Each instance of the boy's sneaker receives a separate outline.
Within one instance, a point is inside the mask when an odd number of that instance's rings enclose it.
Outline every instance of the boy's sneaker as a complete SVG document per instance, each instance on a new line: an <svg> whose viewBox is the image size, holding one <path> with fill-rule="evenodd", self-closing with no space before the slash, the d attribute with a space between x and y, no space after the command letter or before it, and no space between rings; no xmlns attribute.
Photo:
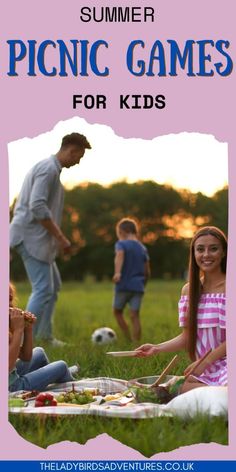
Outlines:
<svg viewBox="0 0 236 472"><path fill-rule="evenodd" d="M74 376L78 374L80 370L80 368L79 364L71 366L70 365L69 370L71 375Z"/></svg>

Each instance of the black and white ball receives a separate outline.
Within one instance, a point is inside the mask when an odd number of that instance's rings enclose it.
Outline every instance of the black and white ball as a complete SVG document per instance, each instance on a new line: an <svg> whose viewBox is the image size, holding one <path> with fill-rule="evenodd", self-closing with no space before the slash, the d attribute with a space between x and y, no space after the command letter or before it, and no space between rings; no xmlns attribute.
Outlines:
<svg viewBox="0 0 236 472"><path fill-rule="evenodd" d="M109 344L114 342L118 339L114 330L108 327L102 327L97 329L93 332L91 339L94 344L103 345Z"/></svg>

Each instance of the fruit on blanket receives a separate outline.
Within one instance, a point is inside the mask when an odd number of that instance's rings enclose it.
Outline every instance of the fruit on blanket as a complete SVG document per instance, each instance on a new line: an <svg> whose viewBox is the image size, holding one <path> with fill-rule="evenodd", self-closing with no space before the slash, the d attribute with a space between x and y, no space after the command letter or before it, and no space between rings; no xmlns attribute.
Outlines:
<svg viewBox="0 0 236 472"><path fill-rule="evenodd" d="M79 392L73 390L69 392L61 393L57 398L57 400L58 404L62 403L66 403L81 404L79 405L90 403L94 401L94 397L91 393L87 391Z"/></svg>
<svg viewBox="0 0 236 472"><path fill-rule="evenodd" d="M35 407L50 406L55 406L57 405L57 401L52 394L45 392L43 392L38 394L35 400Z"/></svg>
<svg viewBox="0 0 236 472"><path fill-rule="evenodd" d="M25 403L23 399L19 398L9 398L8 401L8 405L10 408L15 407L24 407L25 405Z"/></svg>
<svg viewBox="0 0 236 472"><path fill-rule="evenodd" d="M65 402L65 398L63 394L60 394L57 398L57 402L60 403L64 403Z"/></svg>

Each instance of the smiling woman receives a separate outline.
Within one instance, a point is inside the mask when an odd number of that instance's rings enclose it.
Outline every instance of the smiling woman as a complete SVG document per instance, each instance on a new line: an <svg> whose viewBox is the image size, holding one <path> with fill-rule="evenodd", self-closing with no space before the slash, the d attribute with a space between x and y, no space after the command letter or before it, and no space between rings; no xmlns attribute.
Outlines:
<svg viewBox="0 0 236 472"><path fill-rule="evenodd" d="M182 333L176 337L156 345L150 344L141 345L137 350L137 357L146 357L164 352L173 352L186 349L192 362L184 372L185 381L181 388L181 393L196 388L208 385L216 386L220 385L227 386L226 334L225 287L227 251L227 238L219 228L207 226L200 229L192 239L190 247L189 270L189 283L184 285L179 302L179 324L182 329ZM194 375L189 374L194 371Z"/></svg>
<svg viewBox="0 0 236 472"><path fill-rule="evenodd" d="M219 275L220 283L222 280L222 272L221 263L224 258L225 253L221 242L218 238L212 234L206 234L198 238L194 247L194 254L196 262L199 268L203 271L205 275L204 281L205 291L206 289L206 278L208 273L215 273L216 277ZM209 290L208 286L206 290ZM223 279L223 284L225 281Z"/></svg>

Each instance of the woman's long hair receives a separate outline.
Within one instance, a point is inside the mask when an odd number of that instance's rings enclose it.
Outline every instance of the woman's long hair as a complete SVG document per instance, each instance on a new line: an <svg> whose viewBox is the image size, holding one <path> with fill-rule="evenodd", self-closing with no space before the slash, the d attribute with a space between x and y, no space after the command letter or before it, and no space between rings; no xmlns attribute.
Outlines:
<svg viewBox="0 0 236 472"><path fill-rule="evenodd" d="M16 303L17 299L16 301L16 290L14 285L11 281L9 284L9 306L11 307L15 307Z"/></svg>
<svg viewBox="0 0 236 472"><path fill-rule="evenodd" d="M222 273L226 274L227 254L227 239L225 235L221 230L216 227L212 226L206 226L197 231L197 232L192 239L190 247L189 268L189 297L188 320L187 328L188 332L188 346L187 346L190 358L195 361L195 355L197 335L197 321L198 305L199 301L202 291L202 286L200 278L200 270L196 262L194 252L195 244L198 238L201 236L211 235L218 239L221 242L224 253L221 263L221 267Z"/></svg>

